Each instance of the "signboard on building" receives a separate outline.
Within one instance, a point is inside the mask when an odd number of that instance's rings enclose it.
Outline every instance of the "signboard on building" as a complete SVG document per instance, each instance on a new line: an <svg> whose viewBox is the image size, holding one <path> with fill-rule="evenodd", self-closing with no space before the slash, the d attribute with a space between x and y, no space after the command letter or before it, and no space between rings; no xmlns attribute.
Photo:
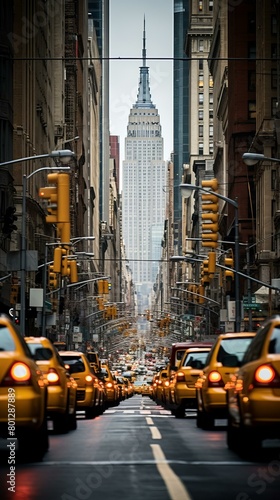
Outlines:
<svg viewBox="0 0 280 500"><path fill-rule="evenodd" d="M73 342L82 343L83 339L82 338L82 333L73 333Z"/></svg>

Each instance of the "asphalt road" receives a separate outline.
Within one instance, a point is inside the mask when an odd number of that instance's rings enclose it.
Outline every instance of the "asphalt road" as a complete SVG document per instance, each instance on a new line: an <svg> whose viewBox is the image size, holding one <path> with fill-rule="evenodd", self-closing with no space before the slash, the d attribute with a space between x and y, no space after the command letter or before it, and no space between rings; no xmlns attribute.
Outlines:
<svg viewBox="0 0 280 500"><path fill-rule="evenodd" d="M7 459L4 453L0 453L0 500L108 500L280 500L280 442L265 442L261 456L250 462L243 460L226 448L225 421L218 421L214 431L204 431L196 427L194 412L187 412L185 419L177 419L148 398L136 395L132 398L122 402L119 406L108 409L103 415L93 420L86 420L83 414L79 414L78 429L64 435L54 435L50 429L50 448L42 462L25 464L16 463L16 485L14 493L9 493L7 481Z"/></svg>

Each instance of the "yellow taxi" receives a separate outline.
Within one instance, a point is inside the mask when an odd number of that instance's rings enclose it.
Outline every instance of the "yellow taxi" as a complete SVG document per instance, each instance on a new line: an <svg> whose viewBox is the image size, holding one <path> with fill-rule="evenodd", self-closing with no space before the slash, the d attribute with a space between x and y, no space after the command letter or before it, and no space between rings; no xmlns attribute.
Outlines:
<svg viewBox="0 0 280 500"><path fill-rule="evenodd" d="M237 371L245 352L255 335L255 332L241 332L239 333L232 333L222 334L217 337L206 359L205 366L201 372L195 384L196 390L197 417L196 420L197 427L204 429L210 429L214 427L216 419L227 417L227 409L225 385L229 382L231 376Z"/></svg>
<svg viewBox="0 0 280 500"><path fill-rule="evenodd" d="M53 345L50 340L44 337L24 337L31 351L38 366L44 375L48 388L48 401L47 406L48 414L53 423L54 432L68 432L68 430L73 430L77 428L76 411L76 400L77 384L74 379L67 370L62 359L57 350Z"/></svg>
<svg viewBox="0 0 280 500"><path fill-rule="evenodd" d="M266 320L258 330L255 337L250 344L243 358L241 366L235 376L228 385L228 416L227 443L229 448L241 454L253 453L261 448L263 439L280 439L280 316L275 316Z"/></svg>
<svg viewBox="0 0 280 500"><path fill-rule="evenodd" d="M163 404L164 402L164 385L167 380L168 375L168 371L166 368L162 368L158 373L158 377L156 378L155 379L155 384L153 392L154 394L154 399L157 403L158 404Z"/></svg>
<svg viewBox="0 0 280 500"><path fill-rule="evenodd" d="M106 406L109 407L115 406L119 404L120 400L119 395L119 389L116 378L112 373L108 365L104 364L102 364L100 369L99 374L104 383L105 387L106 395Z"/></svg>
<svg viewBox="0 0 280 500"><path fill-rule="evenodd" d="M30 349L22 337L16 325L6 315L0 315L0 437L9 438L10 450L21 453L28 459L41 459L49 446L49 442L47 426L47 387L43 376L32 356ZM14 443L11 438L18 438Z"/></svg>
<svg viewBox="0 0 280 500"><path fill-rule="evenodd" d="M67 369L74 379L77 384L77 410L85 411L86 418L91 419L100 414L100 389L99 380L93 372L87 357L83 352L73 351L60 351L59 353L63 360Z"/></svg>
<svg viewBox="0 0 280 500"><path fill-rule="evenodd" d="M185 409L190 408L196 408L196 394L195 383L201 371L205 365L206 359L211 348L207 347L208 348L193 348L187 349L182 359L177 371L174 376L170 381L169 385L170 397L170 409L172 414L177 418L183 418L185 415Z"/></svg>
<svg viewBox="0 0 280 500"><path fill-rule="evenodd" d="M142 381L138 380L137 380L133 382L134 394L142 394Z"/></svg>

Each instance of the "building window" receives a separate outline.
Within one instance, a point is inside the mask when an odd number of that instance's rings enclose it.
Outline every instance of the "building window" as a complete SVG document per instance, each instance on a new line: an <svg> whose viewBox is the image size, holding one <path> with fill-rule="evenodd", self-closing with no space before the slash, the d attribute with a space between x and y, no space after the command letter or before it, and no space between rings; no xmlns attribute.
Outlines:
<svg viewBox="0 0 280 500"><path fill-rule="evenodd" d="M212 120L213 118L213 109L211 109L213 108L209 109L209 119Z"/></svg>
<svg viewBox="0 0 280 500"><path fill-rule="evenodd" d="M209 145L209 154L213 154L214 150L213 142L210 142Z"/></svg>
<svg viewBox="0 0 280 500"><path fill-rule="evenodd" d="M248 58L251 59L256 59L256 46L255 42L249 42L248 45Z"/></svg>
<svg viewBox="0 0 280 500"><path fill-rule="evenodd" d="M277 89L277 73L276 69L272 68L271 71L271 89Z"/></svg>
<svg viewBox="0 0 280 500"><path fill-rule="evenodd" d="M276 170L273 170L272 168L271 173L271 190L275 190L276 188Z"/></svg>
<svg viewBox="0 0 280 500"><path fill-rule="evenodd" d="M204 96L203 93L199 93L199 104L203 104L204 100Z"/></svg>
<svg viewBox="0 0 280 500"><path fill-rule="evenodd" d="M203 120L203 110L199 110L198 112L198 116L199 120Z"/></svg>
<svg viewBox="0 0 280 500"><path fill-rule="evenodd" d="M213 0L209 0L209 11L213 11Z"/></svg>
<svg viewBox="0 0 280 500"><path fill-rule="evenodd" d="M199 52L203 52L204 48L204 43L203 39L200 39L199 42Z"/></svg>
<svg viewBox="0 0 280 500"><path fill-rule="evenodd" d="M272 98L271 101L271 113L272 117L276 117L277 115L278 108L277 104L278 102L277 98Z"/></svg>
<svg viewBox="0 0 280 500"><path fill-rule="evenodd" d="M271 19L271 32L273 35L277 35L277 18L274 14Z"/></svg>
<svg viewBox="0 0 280 500"><path fill-rule="evenodd" d="M212 75L209 75L209 88L212 89L213 87L213 79Z"/></svg>
<svg viewBox="0 0 280 500"><path fill-rule="evenodd" d="M277 45L275 44L271 44L271 57L272 59L276 59L277 57Z"/></svg>
<svg viewBox="0 0 280 500"><path fill-rule="evenodd" d="M198 84L199 88L203 88L203 74L201 74L200 73L199 78Z"/></svg>
<svg viewBox="0 0 280 500"><path fill-rule="evenodd" d="M199 137L203 137L203 125L199 125Z"/></svg>
<svg viewBox="0 0 280 500"><path fill-rule="evenodd" d="M252 70L251 70L249 71L248 72L248 91L255 92L256 90L256 72Z"/></svg>
<svg viewBox="0 0 280 500"><path fill-rule="evenodd" d="M203 71L203 59L199 59L199 71Z"/></svg>
<svg viewBox="0 0 280 500"><path fill-rule="evenodd" d="M199 155L203 155L203 143L201 142L199 142Z"/></svg>
<svg viewBox="0 0 280 500"><path fill-rule="evenodd" d="M212 138L213 138L213 125L210 125L209 128L209 137Z"/></svg>
<svg viewBox="0 0 280 500"><path fill-rule="evenodd" d="M213 104L213 93L209 93L209 104Z"/></svg>
<svg viewBox="0 0 280 500"><path fill-rule="evenodd" d="M256 101L248 101L248 119L251 120L256 119Z"/></svg>
<svg viewBox="0 0 280 500"><path fill-rule="evenodd" d="M199 4L198 6L200 13L203 9L203 0L199 0L198 4Z"/></svg>

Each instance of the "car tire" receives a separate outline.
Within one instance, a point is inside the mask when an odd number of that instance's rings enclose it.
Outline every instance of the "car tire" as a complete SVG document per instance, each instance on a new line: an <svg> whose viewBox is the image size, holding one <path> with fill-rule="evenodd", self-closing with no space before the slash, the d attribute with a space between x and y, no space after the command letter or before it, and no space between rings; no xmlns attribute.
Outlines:
<svg viewBox="0 0 280 500"><path fill-rule="evenodd" d="M229 450L233 451L238 453L240 449L240 435L239 430L238 428L233 426L231 417L228 417L227 434L227 445Z"/></svg>
<svg viewBox="0 0 280 500"><path fill-rule="evenodd" d="M49 438L47 422L47 413L45 412L44 419L40 428L35 432L24 432L19 438L19 455L23 461L42 461L45 454L49 448Z"/></svg>
<svg viewBox="0 0 280 500"><path fill-rule="evenodd" d="M211 430L213 429L215 424L213 416L208 414L208 413L203 410L199 409L197 409L197 413L196 422L197 427L202 429L205 430Z"/></svg>
<svg viewBox="0 0 280 500"><path fill-rule="evenodd" d="M177 418L185 418L185 407L182 405L180 405L177 409L173 410L173 415Z"/></svg>
<svg viewBox="0 0 280 500"><path fill-rule="evenodd" d="M86 420L87 419L91 419L95 418L96 414L96 412L95 405L94 405L91 407L86 408L85 413Z"/></svg>
<svg viewBox="0 0 280 500"><path fill-rule="evenodd" d="M76 408L76 404L73 412L68 418L68 428L71 432L71 430L76 430L77 428L77 421Z"/></svg>
<svg viewBox="0 0 280 500"><path fill-rule="evenodd" d="M55 433L62 434L66 434L69 430L69 394L67 398L67 403L65 411L62 413L58 413L53 416L53 429Z"/></svg>

